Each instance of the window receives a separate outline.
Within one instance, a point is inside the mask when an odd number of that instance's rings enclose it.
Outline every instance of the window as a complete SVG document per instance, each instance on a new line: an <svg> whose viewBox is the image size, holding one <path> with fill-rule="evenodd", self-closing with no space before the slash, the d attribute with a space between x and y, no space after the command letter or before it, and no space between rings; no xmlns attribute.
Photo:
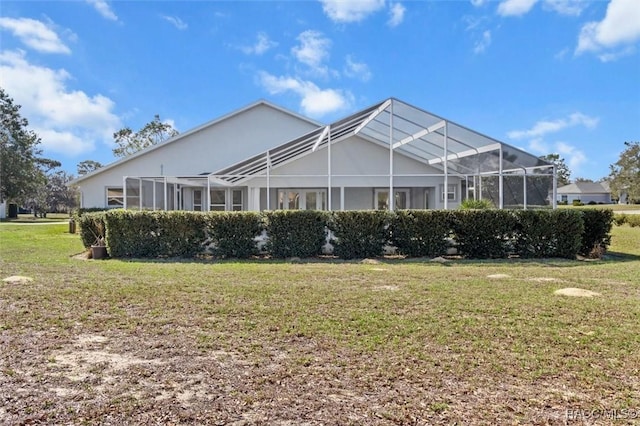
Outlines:
<svg viewBox="0 0 640 426"><path fill-rule="evenodd" d="M326 191L321 189L287 189L287 190L278 190L278 209L293 210L301 209L304 210L327 210L327 202Z"/></svg>
<svg viewBox="0 0 640 426"><path fill-rule="evenodd" d="M226 211L226 189L210 189L210 211Z"/></svg>
<svg viewBox="0 0 640 426"><path fill-rule="evenodd" d="M410 191L407 189L399 189L394 191L395 195L394 206L395 209L410 209ZM379 210L389 210L389 189L376 189L375 192L374 207Z"/></svg>
<svg viewBox="0 0 640 426"><path fill-rule="evenodd" d="M561 202L566 203L568 202L568 195L561 195Z"/></svg>
<svg viewBox="0 0 640 426"><path fill-rule="evenodd" d="M193 193L193 210L196 211L202 211L202 191L200 190L194 190Z"/></svg>
<svg viewBox="0 0 640 426"><path fill-rule="evenodd" d="M447 200L450 201L456 201L457 199L457 189L459 187L455 184L449 184L448 187L447 196ZM445 197L444 189L444 185L440 185L441 201L444 201L444 195Z"/></svg>
<svg viewBox="0 0 640 426"><path fill-rule="evenodd" d="M107 207L112 208L120 208L124 207L124 192L122 187L110 187L106 189L107 203Z"/></svg>
<svg viewBox="0 0 640 426"><path fill-rule="evenodd" d="M236 211L242 211L243 209L243 203L242 190L233 189L232 191L231 189L231 210Z"/></svg>

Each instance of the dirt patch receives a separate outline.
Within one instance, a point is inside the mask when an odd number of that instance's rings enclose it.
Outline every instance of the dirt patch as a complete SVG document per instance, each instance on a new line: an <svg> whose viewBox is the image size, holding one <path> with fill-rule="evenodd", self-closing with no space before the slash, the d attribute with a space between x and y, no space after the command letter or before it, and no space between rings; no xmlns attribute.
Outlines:
<svg viewBox="0 0 640 426"><path fill-rule="evenodd" d="M25 276L9 276L11 277L4 278L2 281L8 284L26 284L32 282L33 282L33 278Z"/></svg>
<svg viewBox="0 0 640 426"><path fill-rule="evenodd" d="M573 297L585 297L590 298L600 296L602 295L599 293L584 289L576 288L564 288L555 291L554 294L559 295Z"/></svg>
<svg viewBox="0 0 640 426"><path fill-rule="evenodd" d="M380 272L384 271L388 271L388 269L384 268L373 268L369 269L372 271L376 271Z"/></svg>
<svg viewBox="0 0 640 426"><path fill-rule="evenodd" d="M381 263L380 261L376 259L366 258L364 259L363 259L358 263L363 264L377 265Z"/></svg>
<svg viewBox="0 0 640 426"><path fill-rule="evenodd" d="M394 285L384 285L380 286L377 286L373 288L373 291L398 291L399 289L399 287Z"/></svg>
<svg viewBox="0 0 640 426"><path fill-rule="evenodd" d="M506 274L490 274L492 275L487 275L487 278L492 279L506 279L511 277L510 275Z"/></svg>
<svg viewBox="0 0 640 426"><path fill-rule="evenodd" d="M529 281L542 283L549 282L563 282L563 280L557 278L549 277L534 277L526 279Z"/></svg>

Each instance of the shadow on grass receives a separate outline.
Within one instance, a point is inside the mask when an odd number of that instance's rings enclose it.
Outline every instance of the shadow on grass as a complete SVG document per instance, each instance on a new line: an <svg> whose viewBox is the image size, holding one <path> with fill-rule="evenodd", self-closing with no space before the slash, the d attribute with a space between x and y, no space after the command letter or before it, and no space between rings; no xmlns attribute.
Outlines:
<svg viewBox="0 0 640 426"><path fill-rule="evenodd" d="M425 257L407 258L400 256L389 256L361 259L342 259L330 256L323 256L311 258L299 258L295 257L284 259L265 256L256 256L249 258L216 258L212 256L204 256L193 258L109 258L103 260L108 260L132 263L152 263L165 264L169 263L220 264L280 264L284 265L299 264L361 264L370 266L379 264L392 265L427 264L444 266L467 265L488 266L505 265L563 267L572 267L613 263L622 263L640 261L640 255L617 252L607 252L603 259L530 258L472 259L467 259L456 256L439 257L433 258Z"/></svg>

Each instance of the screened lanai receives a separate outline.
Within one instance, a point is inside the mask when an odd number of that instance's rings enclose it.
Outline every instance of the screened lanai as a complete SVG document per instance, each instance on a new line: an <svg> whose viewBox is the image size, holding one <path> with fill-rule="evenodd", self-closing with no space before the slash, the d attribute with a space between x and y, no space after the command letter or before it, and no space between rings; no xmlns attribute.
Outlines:
<svg viewBox="0 0 640 426"><path fill-rule="evenodd" d="M315 188L316 197L324 198L321 203L314 203L315 208L345 209L348 188L369 186L386 189L389 195L384 207L390 210L402 207L396 189L409 186L420 187L422 182L437 180L443 189L440 206L445 209L452 208L451 185L460 193L457 202L466 199L488 199L498 208L555 207L556 185L554 166L531 154L396 99L391 98L329 125L320 127L304 135L218 171L180 178L158 177L125 177L125 208L185 209L185 188L200 188L202 210L212 210L211 206L224 206L226 210L256 210L282 208L282 195L272 189L289 186ZM377 170L352 170L344 167L342 144L349 144L356 140L374 143L378 155L384 149L386 161L383 168L379 163ZM403 167L403 157L425 166L421 169ZM296 167L306 158L313 158L312 167ZM368 148L361 144L362 156L366 156ZM212 198L219 198L217 205Z"/></svg>

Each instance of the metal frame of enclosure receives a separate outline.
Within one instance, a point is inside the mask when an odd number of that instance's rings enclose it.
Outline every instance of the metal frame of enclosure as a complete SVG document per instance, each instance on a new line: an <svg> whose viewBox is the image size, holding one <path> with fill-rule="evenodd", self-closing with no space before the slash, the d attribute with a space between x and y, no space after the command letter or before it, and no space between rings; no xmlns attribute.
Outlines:
<svg viewBox="0 0 640 426"><path fill-rule="evenodd" d="M332 178L352 176L332 174L332 146L355 135L386 148L389 153L389 169L387 174L374 175L388 177L389 194L393 194L395 179L401 176L440 176L446 189L450 177L462 178L464 198L489 199L499 208L523 208L549 206L556 208L557 179L554 165L522 150L395 99L391 98L329 125L320 127L302 136L231 166L215 172L186 177L123 177L124 207L129 209L180 210L180 190L186 187L201 187L209 198L211 188L241 187L249 180L258 176L266 177L267 209L272 208L269 192L272 170L316 151L326 150L327 173L322 175L278 175L278 177L326 177L328 198L327 207L331 209ZM394 173L394 157L398 153L437 169L437 174L406 174ZM395 210L394 197L389 197L389 210ZM444 196L444 209L448 208L448 197ZM211 200L202 203L208 207ZM344 199L339 204L344 207Z"/></svg>

